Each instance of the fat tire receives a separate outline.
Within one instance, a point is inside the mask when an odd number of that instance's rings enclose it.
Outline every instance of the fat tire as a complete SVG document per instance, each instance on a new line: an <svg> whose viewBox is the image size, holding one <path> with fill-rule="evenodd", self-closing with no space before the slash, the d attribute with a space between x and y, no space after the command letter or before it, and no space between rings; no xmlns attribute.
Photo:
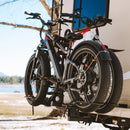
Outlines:
<svg viewBox="0 0 130 130"><path fill-rule="evenodd" d="M35 106L37 106L43 103L44 98L46 97L46 92L47 94L49 84L48 81L44 80L41 80L41 81L38 93L37 94L35 97L28 97L28 96L31 92L32 91L30 87L29 81L29 77L32 65L32 61L34 60L35 56L35 54L33 54L29 60L26 68L24 83L24 86L26 98L29 104ZM46 53L40 52L40 53L37 60L38 60L41 68L41 73L42 77L49 77L50 75L50 65L49 61L48 56Z"/></svg>
<svg viewBox="0 0 130 130"><path fill-rule="evenodd" d="M112 71L114 74L113 78L114 78L112 82L112 89L110 93L110 95L104 105L103 105L99 108L98 109L96 112L101 113L106 113L110 111L115 107L116 107L117 104L120 98L122 92L123 82L123 74L121 65L119 60L115 54L113 54L115 53L109 50L110 55L112 60L111 60L110 64L111 68L113 71Z"/></svg>
<svg viewBox="0 0 130 130"><path fill-rule="evenodd" d="M80 110L84 112L91 112L96 110L103 104L104 104L106 97L109 87L109 80L110 76L109 63L107 60L101 60L103 59L99 56L98 55L99 64L100 62L101 74L100 87L97 95L94 101L88 105L84 106L81 106L76 104L76 107ZM87 52L88 49L95 53L96 54L98 54L98 52L91 44L91 46L86 43L86 45L83 45L78 48L72 56L71 60L73 61L77 54L85 48ZM67 78L70 78L71 77L70 70L72 69L71 64L68 68L68 73ZM69 90L70 94L72 98L73 99L74 99L72 95L71 90Z"/></svg>

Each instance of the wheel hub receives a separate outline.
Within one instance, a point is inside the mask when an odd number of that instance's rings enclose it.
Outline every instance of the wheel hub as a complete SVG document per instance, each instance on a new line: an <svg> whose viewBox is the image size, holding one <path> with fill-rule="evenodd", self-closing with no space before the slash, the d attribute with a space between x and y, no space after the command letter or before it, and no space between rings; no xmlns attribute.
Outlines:
<svg viewBox="0 0 130 130"><path fill-rule="evenodd" d="M87 80L86 81L87 77L86 72L84 71L82 72L80 72L78 76L77 85L78 83L77 87L80 88L85 85L85 84Z"/></svg>
<svg viewBox="0 0 130 130"><path fill-rule="evenodd" d="M90 70L88 71L87 72L87 80L88 84L92 84L95 79L96 75L96 73Z"/></svg>
<svg viewBox="0 0 130 130"><path fill-rule="evenodd" d="M78 83L77 88L80 88L86 84L86 83L90 85L94 82L96 75L96 73L90 70L88 70L86 74L86 71L83 71L79 73L77 83L77 85Z"/></svg>

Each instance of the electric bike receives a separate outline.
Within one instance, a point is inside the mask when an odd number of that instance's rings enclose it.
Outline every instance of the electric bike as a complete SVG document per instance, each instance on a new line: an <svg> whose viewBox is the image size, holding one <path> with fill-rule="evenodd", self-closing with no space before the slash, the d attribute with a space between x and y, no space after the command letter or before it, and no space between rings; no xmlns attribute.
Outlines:
<svg viewBox="0 0 130 130"><path fill-rule="evenodd" d="M92 20L86 17L80 17L80 13L77 12L75 12L76 14L78 13L78 15L71 14L66 13L62 13L63 18L64 17L75 18L80 19L81 22L85 24L88 28L85 30L79 32L77 33L83 34L83 38L79 40L74 41L73 44L72 49L73 49L79 46L82 42L87 41L91 41L89 40L95 41L101 45L102 47L108 51L111 58L110 62L109 60L110 74L110 81L108 95L104 104L103 104L95 111L98 113L106 113L110 111L117 106L117 104L120 98L122 92L123 82L123 74L121 65L119 60L115 53L115 52L119 52L124 50L120 50L112 49L107 46L103 44L102 43L99 37L99 32L97 24L103 22L104 24L109 23L110 25L112 21L111 19L107 19L102 17L93 18ZM89 27L91 26L94 26L95 30L96 33L93 33ZM71 32L68 28L65 33L65 36L69 34ZM86 19L87 22L85 22L82 18Z"/></svg>

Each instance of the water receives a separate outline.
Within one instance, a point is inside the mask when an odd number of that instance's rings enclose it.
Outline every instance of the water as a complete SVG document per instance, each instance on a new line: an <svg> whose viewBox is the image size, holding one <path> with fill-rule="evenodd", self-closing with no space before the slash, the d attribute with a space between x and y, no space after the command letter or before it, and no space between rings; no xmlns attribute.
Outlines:
<svg viewBox="0 0 130 130"><path fill-rule="evenodd" d="M8 86L4 87L0 87L0 93L24 93L24 87L13 87Z"/></svg>
<svg viewBox="0 0 130 130"><path fill-rule="evenodd" d="M0 87L0 93L25 93L24 88L24 87L19 86L21 87L13 87L7 86L5 87ZM53 88L48 88L48 92L53 92ZM34 92L37 90L35 88L31 88L33 89L33 93Z"/></svg>

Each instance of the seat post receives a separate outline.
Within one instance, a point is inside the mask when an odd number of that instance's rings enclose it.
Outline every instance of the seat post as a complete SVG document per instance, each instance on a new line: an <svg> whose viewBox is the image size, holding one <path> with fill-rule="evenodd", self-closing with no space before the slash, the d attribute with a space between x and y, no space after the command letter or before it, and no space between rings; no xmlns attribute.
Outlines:
<svg viewBox="0 0 130 130"><path fill-rule="evenodd" d="M68 52L67 57L70 55L71 51L71 49L73 41L71 39L70 42L69 46L68 50L69 48Z"/></svg>
<svg viewBox="0 0 130 130"><path fill-rule="evenodd" d="M70 39L69 49L71 49L73 41L71 40Z"/></svg>

